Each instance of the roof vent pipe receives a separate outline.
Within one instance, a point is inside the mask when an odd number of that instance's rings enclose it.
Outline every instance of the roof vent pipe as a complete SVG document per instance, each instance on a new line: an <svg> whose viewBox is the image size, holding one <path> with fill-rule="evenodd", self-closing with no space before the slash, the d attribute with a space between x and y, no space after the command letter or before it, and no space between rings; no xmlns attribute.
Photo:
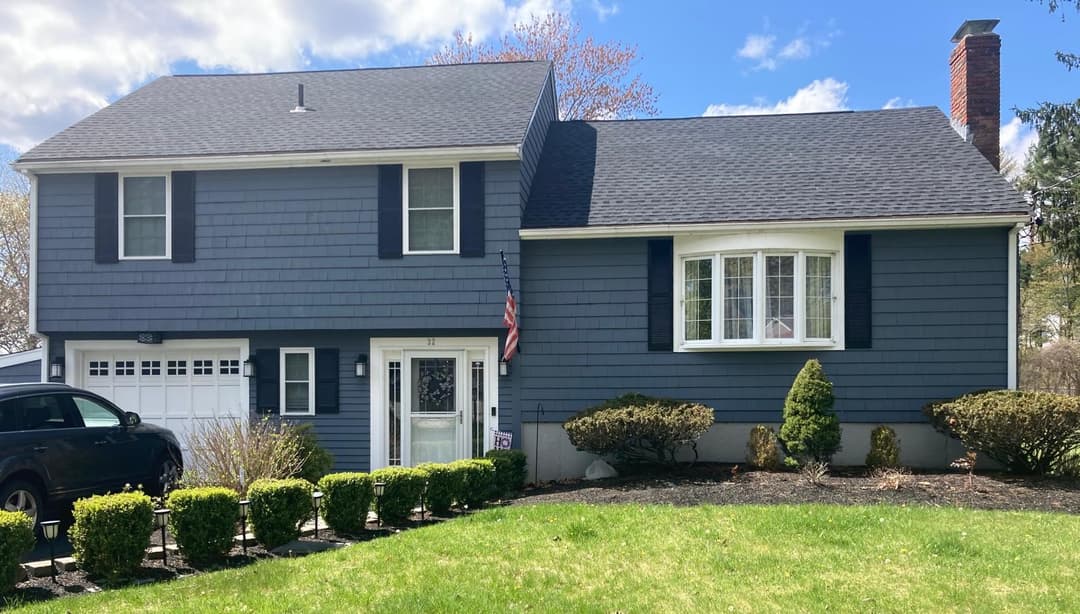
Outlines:
<svg viewBox="0 0 1080 614"><path fill-rule="evenodd" d="M307 112L309 109L305 107L304 100L304 84L298 84L298 97L297 106L290 111L293 113L300 113Z"/></svg>

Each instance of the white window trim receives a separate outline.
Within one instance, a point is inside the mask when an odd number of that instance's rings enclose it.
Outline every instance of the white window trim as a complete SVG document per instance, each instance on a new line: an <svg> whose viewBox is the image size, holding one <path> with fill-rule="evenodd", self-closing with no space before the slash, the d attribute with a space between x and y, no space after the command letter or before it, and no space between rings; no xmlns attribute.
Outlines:
<svg viewBox="0 0 1080 614"><path fill-rule="evenodd" d="M460 251L460 219L459 170L460 164L456 162L448 162L417 165L409 165L403 166L402 177L402 243L404 255L457 255ZM409 242L409 175L411 170L432 169L439 168L452 168L453 226L453 248L449 250L411 250Z"/></svg>
<svg viewBox="0 0 1080 614"><path fill-rule="evenodd" d="M674 279L676 284L674 305L675 351L770 350L797 350L801 349L844 350L843 232L820 233L803 233L747 234L723 236L684 236L675 238ZM722 258L749 255L754 257L753 288L754 338L723 340L723 307ZM766 285L764 260L767 255L795 255L795 336L791 339L770 339L765 337ZM712 298L712 339L689 341L685 339L685 261L710 257L713 261ZM832 290L832 339L805 338L806 291L805 286L805 257L815 255L831 256Z"/></svg>
<svg viewBox="0 0 1080 614"><path fill-rule="evenodd" d="M279 414L286 417L295 416L315 415L315 362L314 347L293 348L281 348L279 354L280 381L279 385L280 393ZM308 412L286 412L286 381L286 354L306 354L308 358Z"/></svg>
<svg viewBox="0 0 1080 614"><path fill-rule="evenodd" d="M121 174L118 178L118 252L120 260L171 260L172 237L171 182L171 172L157 173ZM162 176L165 180L165 254L160 256L125 256L125 248L124 233L126 216L125 211L124 186L126 178L145 178ZM134 217L159 217L159 215L135 215Z"/></svg>

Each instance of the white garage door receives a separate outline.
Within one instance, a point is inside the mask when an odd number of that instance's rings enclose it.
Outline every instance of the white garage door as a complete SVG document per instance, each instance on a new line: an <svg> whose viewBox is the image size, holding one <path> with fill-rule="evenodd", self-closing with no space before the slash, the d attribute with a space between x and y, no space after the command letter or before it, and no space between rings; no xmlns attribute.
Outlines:
<svg viewBox="0 0 1080 614"><path fill-rule="evenodd" d="M188 436L199 422L219 418L247 418L248 383L242 374L242 347L184 346L171 348L167 345L142 345L131 348L97 348L78 351L79 377L76 384L109 399L124 410L137 412L145 422L166 427L175 432L186 452Z"/></svg>

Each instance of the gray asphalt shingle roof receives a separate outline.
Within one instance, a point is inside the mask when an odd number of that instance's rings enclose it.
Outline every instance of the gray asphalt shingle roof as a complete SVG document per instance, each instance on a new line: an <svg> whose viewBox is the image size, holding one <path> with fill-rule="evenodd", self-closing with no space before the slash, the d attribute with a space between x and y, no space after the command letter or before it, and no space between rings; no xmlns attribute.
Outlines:
<svg viewBox="0 0 1080 614"><path fill-rule="evenodd" d="M27 151L20 161L134 158L327 151L340 151L521 144L550 68L547 62L498 63L268 74L175 76L159 78ZM290 113L297 101L297 84L305 85L305 103L313 112Z"/></svg>
<svg viewBox="0 0 1080 614"><path fill-rule="evenodd" d="M651 224L770 221L978 214L1025 214L1028 206L972 145L963 142L937 107L839 113L555 123L550 130L527 205L524 228L551 228Z"/></svg>

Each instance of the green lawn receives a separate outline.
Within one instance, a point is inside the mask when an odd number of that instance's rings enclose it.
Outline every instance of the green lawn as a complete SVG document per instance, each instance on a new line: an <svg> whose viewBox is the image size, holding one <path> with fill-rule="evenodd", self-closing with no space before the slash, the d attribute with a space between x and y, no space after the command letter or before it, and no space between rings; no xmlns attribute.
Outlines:
<svg viewBox="0 0 1080 614"><path fill-rule="evenodd" d="M1056 514L991 512L919 507L749 506L703 507L550 505L501 508L304 559L266 561L246 568L207 574L163 584L124 589L35 605L26 611L163 612L185 611L458 612L511 611L595 612L802 611L1080 611L1080 517Z"/></svg>

